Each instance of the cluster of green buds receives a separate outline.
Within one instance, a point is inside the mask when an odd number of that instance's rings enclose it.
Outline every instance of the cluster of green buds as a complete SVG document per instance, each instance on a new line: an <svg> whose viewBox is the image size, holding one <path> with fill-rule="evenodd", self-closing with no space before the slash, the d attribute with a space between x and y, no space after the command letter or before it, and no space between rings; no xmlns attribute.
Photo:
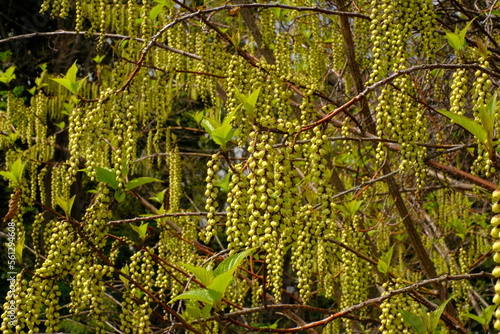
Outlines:
<svg viewBox="0 0 500 334"><path fill-rule="evenodd" d="M498 189L492 193L492 200L493 204L492 211L496 214L491 220L492 229L491 231L491 235L495 240L492 249L494 253L493 260L497 265L492 273L497 279L495 286L495 294L493 298L493 302L497 307L495 314L496 319L494 323L494 328L500 331L500 307L498 307L500 304L500 280L498 280L500 277L500 190Z"/></svg>

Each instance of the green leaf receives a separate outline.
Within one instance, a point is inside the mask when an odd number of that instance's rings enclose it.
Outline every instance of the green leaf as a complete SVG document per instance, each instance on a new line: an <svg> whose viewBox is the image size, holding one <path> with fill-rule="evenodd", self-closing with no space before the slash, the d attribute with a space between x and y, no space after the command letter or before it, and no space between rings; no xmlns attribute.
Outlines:
<svg viewBox="0 0 500 334"><path fill-rule="evenodd" d="M222 191L227 193L229 190L230 179L231 175L230 173L226 173L226 174L223 179L218 180L216 186L220 188Z"/></svg>
<svg viewBox="0 0 500 334"><path fill-rule="evenodd" d="M252 110L246 110L252 113L255 108L258 97L260 93L260 87L259 87L249 95L246 102L249 105L245 106L245 110L246 109L248 108Z"/></svg>
<svg viewBox="0 0 500 334"><path fill-rule="evenodd" d="M210 316L210 313L212 309L212 305L206 304L202 309L200 315L201 318L206 318Z"/></svg>
<svg viewBox="0 0 500 334"><path fill-rule="evenodd" d="M220 127L219 127L212 132L211 135L213 140L218 144L219 144L224 151L226 150L226 144L232 139L234 131L232 127L229 125L224 125Z"/></svg>
<svg viewBox="0 0 500 334"><path fill-rule="evenodd" d="M489 306L483 309L482 310L482 316L485 320L485 324L489 324L497 307L496 305L489 305Z"/></svg>
<svg viewBox="0 0 500 334"><path fill-rule="evenodd" d="M462 43L459 35L451 32L446 32L446 37L449 45L456 51L457 51L461 50L463 43Z"/></svg>
<svg viewBox="0 0 500 334"><path fill-rule="evenodd" d="M122 203L126 196L126 193L120 190L118 190L114 193L114 197L117 202Z"/></svg>
<svg viewBox="0 0 500 334"><path fill-rule="evenodd" d="M70 91L70 92L75 93L77 92L75 91L74 90L73 84L69 79L65 78L54 78L50 79L58 83Z"/></svg>
<svg viewBox="0 0 500 334"><path fill-rule="evenodd" d="M214 278L211 284L207 286L208 289L217 291L221 293L221 297L225 292L226 290L229 285L233 280L233 278L234 270L230 270L215 277Z"/></svg>
<svg viewBox="0 0 500 334"><path fill-rule="evenodd" d="M11 171L17 179L19 183L21 181L24 171L26 163L24 162L19 158L13 163L13 164L11 167Z"/></svg>
<svg viewBox="0 0 500 334"><path fill-rule="evenodd" d="M172 1L168 0L156 0L154 1L158 3L158 4L162 4L163 5L169 9L170 9L174 6L173 5Z"/></svg>
<svg viewBox="0 0 500 334"><path fill-rule="evenodd" d="M481 107L479 111L479 117L484 130L486 134L486 138L484 143L489 151L492 152L493 148L493 133L495 118L495 113L497 102L497 93L495 92L491 99L485 107Z"/></svg>
<svg viewBox="0 0 500 334"><path fill-rule="evenodd" d="M138 234L140 239L143 240L144 240L147 234L148 224L149 223L143 223L139 226L137 226L133 224L130 224L131 228Z"/></svg>
<svg viewBox="0 0 500 334"><path fill-rule="evenodd" d="M15 184L19 183L17 179L12 172L2 171L0 171L0 175L1 175L7 179L11 181Z"/></svg>
<svg viewBox="0 0 500 334"><path fill-rule="evenodd" d="M393 254L394 244L390 249L381 256L378 262L377 268L381 273L386 274L390 265L392 258Z"/></svg>
<svg viewBox="0 0 500 334"><path fill-rule="evenodd" d="M98 64L99 64L104 60L105 56L106 55L96 55L92 60Z"/></svg>
<svg viewBox="0 0 500 334"><path fill-rule="evenodd" d="M231 113L227 114L222 123L221 126L230 126L236 112L238 111L239 107L236 107Z"/></svg>
<svg viewBox="0 0 500 334"><path fill-rule="evenodd" d="M21 232L23 233L18 233L18 235L16 239L15 252L15 256L18 263L23 263L22 254L23 254L25 238L25 233Z"/></svg>
<svg viewBox="0 0 500 334"><path fill-rule="evenodd" d="M235 87L235 93L237 97L241 102L245 110L248 114L250 116L254 116L254 111L256 104L256 102L260 93L260 87L258 88L254 91L248 96L245 95L241 93L237 87Z"/></svg>
<svg viewBox="0 0 500 334"><path fill-rule="evenodd" d="M183 266L188 270L193 273L198 280L207 287L211 284L214 278L212 271L205 269L207 268L199 267L186 263L182 263L182 267Z"/></svg>
<svg viewBox="0 0 500 334"><path fill-rule="evenodd" d="M463 314L463 316L466 316L476 321L482 325L486 324L485 323L485 319L482 317L480 317L476 315L469 313L465 313L467 314Z"/></svg>
<svg viewBox="0 0 500 334"><path fill-rule="evenodd" d="M240 253L234 254L228 257L218 265L218 266L214 271L214 276L216 277L224 273L229 272L234 272L244 259L247 256L253 253L256 249L257 248L252 248L244 251Z"/></svg>
<svg viewBox="0 0 500 334"><path fill-rule="evenodd" d="M170 303L181 299L186 300L195 300L211 305L222 299L222 294L216 291L207 289L195 289L181 294L170 300Z"/></svg>
<svg viewBox="0 0 500 334"><path fill-rule="evenodd" d="M358 212L359 208L363 202L364 201L359 201L354 200L344 203L345 208L346 206L347 211L349 214L351 216Z"/></svg>
<svg viewBox="0 0 500 334"><path fill-rule="evenodd" d="M211 135L214 130L220 126L219 122L213 119L209 118L204 118L201 123L201 124L209 135Z"/></svg>
<svg viewBox="0 0 500 334"><path fill-rule="evenodd" d="M76 62L76 60L68 70L65 76L65 78L69 80L71 82L76 82L77 75L78 69Z"/></svg>
<svg viewBox="0 0 500 334"><path fill-rule="evenodd" d="M129 281L127 278L122 275L119 275L120 280L123 282L126 287L128 287ZM127 263L121 270L122 273L128 276L129 274L129 268Z"/></svg>
<svg viewBox="0 0 500 334"><path fill-rule="evenodd" d="M125 187L126 187L127 190L131 190L135 188L148 183L157 182L163 182L163 181L153 177L139 177L128 182Z"/></svg>
<svg viewBox="0 0 500 334"><path fill-rule="evenodd" d="M414 314L404 310L400 310L401 313L404 321L409 325L410 325L413 330L418 334L426 334L426 330L425 325L422 319L418 316Z"/></svg>
<svg viewBox="0 0 500 334"><path fill-rule="evenodd" d="M16 67L14 66L10 66L5 72L1 71L0 72L0 82L2 82L6 84L9 84L12 80L16 78L16 76L14 73Z"/></svg>
<svg viewBox="0 0 500 334"><path fill-rule="evenodd" d="M151 9L149 13L149 18L154 21L158 16L165 6L164 4L158 4Z"/></svg>
<svg viewBox="0 0 500 334"><path fill-rule="evenodd" d="M467 25L460 31L459 36L463 45L462 44L462 49L465 49L466 45L466 42L465 38L466 34L468 31L471 25L475 19L474 17L474 19L467 23Z"/></svg>
<svg viewBox="0 0 500 334"><path fill-rule="evenodd" d="M480 142L485 143L486 139L486 133L482 126L475 121L463 116L459 115L449 112L441 110L436 110L444 116L450 119L461 126L476 137Z"/></svg>
<svg viewBox="0 0 500 334"><path fill-rule="evenodd" d="M23 175L26 163L22 162L21 158L18 158L11 166L9 171L1 171L0 174L1 175L10 180L11 180L16 187L20 185L21 184L22 176Z"/></svg>
<svg viewBox="0 0 500 334"><path fill-rule="evenodd" d="M55 81L67 89L74 94L78 92L81 87L82 83L85 79L82 79L78 81L76 80L77 76L78 68L75 61L71 67L68 70L64 78L52 78L51 80Z"/></svg>
<svg viewBox="0 0 500 334"><path fill-rule="evenodd" d="M169 188L165 188L165 189L155 194L156 195L148 198L151 200L153 200L161 204L165 203L164 202L165 196L165 194L168 189Z"/></svg>
<svg viewBox="0 0 500 334"><path fill-rule="evenodd" d="M436 329L441 316L447 304L453 297L453 296L449 298L444 302L437 308L432 312L431 313L430 318L431 316L431 322L430 326L431 326L430 330L432 333Z"/></svg>
<svg viewBox="0 0 500 334"><path fill-rule="evenodd" d="M199 305L196 301L192 300L186 300L185 305L185 313L187 313L187 318L184 314L184 318L193 319L200 318L201 316L201 311Z"/></svg>
<svg viewBox="0 0 500 334"><path fill-rule="evenodd" d="M199 125L202 120L204 116L204 111L200 111L196 113L189 113L190 116L195 120L198 125Z"/></svg>
<svg viewBox="0 0 500 334"><path fill-rule="evenodd" d="M482 307L481 317L470 313L464 314L464 315L476 321L482 325L486 325L490 323L496 308L496 305L491 305L483 309Z"/></svg>
<svg viewBox="0 0 500 334"><path fill-rule="evenodd" d="M117 189L118 187L118 180L117 182L115 171L112 169L107 167L105 168L100 167L96 167L96 177L99 182L101 182L109 184L113 189Z"/></svg>
<svg viewBox="0 0 500 334"><path fill-rule="evenodd" d="M67 218L68 216L68 219L71 215L72 206L73 206L76 195L75 195L68 200L58 196L56 197L56 201L57 205L59 205L64 212Z"/></svg>

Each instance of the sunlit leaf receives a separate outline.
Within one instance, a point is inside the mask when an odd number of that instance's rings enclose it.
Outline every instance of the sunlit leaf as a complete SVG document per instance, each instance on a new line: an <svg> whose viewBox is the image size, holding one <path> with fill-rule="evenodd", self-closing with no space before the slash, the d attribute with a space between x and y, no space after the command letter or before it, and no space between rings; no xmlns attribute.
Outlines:
<svg viewBox="0 0 500 334"><path fill-rule="evenodd" d="M193 273L198 280L207 287L211 284L214 278L212 271L205 269L207 268L199 267L186 263L182 263L183 266L188 270Z"/></svg>
<svg viewBox="0 0 500 334"><path fill-rule="evenodd" d="M227 272L234 272L236 269L241 263L245 258L247 256L253 253L256 249L257 248L253 248L242 251L244 252L234 254L228 257L222 262L218 265L218 266L214 271L214 276L217 277L217 276Z"/></svg>
<svg viewBox="0 0 500 334"><path fill-rule="evenodd" d="M158 4L151 9L149 13L149 18L154 21L158 16L161 12L165 6L164 4Z"/></svg>
<svg viewBox="0 0 500 334"><path fill-rule="evenodd" d="M2 82L6 84L8 84L13 80L17 77L16 76L14 73L16 67L14 66L10 66L5 72L1 71L0 72L0 82Z"/></svg>
<svg viewBox="0 0 500 334"><path fill-rule="evenodd" d="M417 315L409 312L405 310L400 310L400 311L405 322L418 334L426 334L426 328L424 323L422 319Z"/></svg>
<svg viewBox="0 0 500 334"><path fill-rule="evenodd" d="M117 189L118 187L118 182L116 178L116 174L114 170L110 168L108 168L96 167L96 177L99 182L101 182L109 184L113 189Z"/></svg>
<svg viewBox="0 0 500 334"><path fill-rule="evenodd" d="M453 297L453 296L449 298L444 302L430 314L431 320L431 325L430 323L431 329L430 327L431 332L434 332L435 328L436 329L441 316L447 304Z"/></svg>
<svg viewBox="0 0 500 334"><path fill-rule="evenodd" d="M223 295L229 285L233 280L233 278L234 270L230 270L226 272L216 276L214 278L210 285L207 286L208 289L214 290L220 292L222 296Z"/></svg>
<svg viewBox="0 0 500 334"><path fill-rule="evenodd" d="M133 224L130 224L130 226L138 235L141 240L144 240L147 234L148 228L148 223L143 223L139 226L137 226Z"/></svg>
<svg viewBox="0 0 500 334"><path fill-rule="evenodd" d="M163 181L153 177L139 177L128 182L125 186L127 190L131 190L135 188L148 183L157 182L163 182Z"/></svg>
<svg viewBox="0 0 500 334"><path fill-rule="evenodd" d="M123 202L126 196L126 193L124 191L118 190L114 193L114 197L116 201L120 203Z"/></svg>
<svg viewBox="0 0 500 334"><path fill-rule="evenodd" d="M217 291L206 289L196 289L194 290L188 291L177 296L170 301L171 302L182 299L197 300L207 304L212 305L222 299L222 294Z"/></svg>
<svg viewBox="0 0 500 334"><path fill-rule="evenodd" d="M377 267L380 272L384 274L386 274L388 270L389 269L393 254L394 244L390 249L381 256L378 262Z"/></svg>
<svg viewBox="0 0 500 334"><path fill-rule="evenodd" d="M19 233L18 233L16 240L15 249L15 256L18 263L23 263L22 254L23 254L25 238L25 233L23 232Z"/></svg>
<svg viewBox="0 0 500 334"><path fill-rule="evenodd" d="M486 133L482 126L475 121L468 118L464 116L445 111L441 110L436 110L440 113L446 117L452 120L472 134L483 143L486 141Z"/></svg>

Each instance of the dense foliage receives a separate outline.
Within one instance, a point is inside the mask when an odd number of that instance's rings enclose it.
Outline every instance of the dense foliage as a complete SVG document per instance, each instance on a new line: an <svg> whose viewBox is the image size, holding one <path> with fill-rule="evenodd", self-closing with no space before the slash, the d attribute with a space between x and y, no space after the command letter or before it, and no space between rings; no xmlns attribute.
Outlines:
<svg viewBox="0 0 500 334"><path fill-rule="evenodd" d="M75 333L246 333L258 332L359 333L464 333L500 329L500 280L500 235L500 208L497 172L500 168L496 136L500 131L500 107L497 103L500 15L496 1L448 0L356 0L249 2L154 0L43 0L36 9L12 1L0 15L0 144L2 239L2 281L2 319L0 330L4 333L70 332Z"/></svg>

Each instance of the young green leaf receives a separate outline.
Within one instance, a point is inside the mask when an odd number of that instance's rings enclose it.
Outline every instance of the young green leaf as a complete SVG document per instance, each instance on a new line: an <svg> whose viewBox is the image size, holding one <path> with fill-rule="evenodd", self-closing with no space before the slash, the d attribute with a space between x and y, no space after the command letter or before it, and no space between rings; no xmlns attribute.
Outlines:
<svg viewBox="0 0 500 334"><path fill-rule="evenodd" d="M183 266L188 270L193 273L198 280L207 287L211 284L214 278L212 271L208 270L205 268L201 267L197 267L193 265L186 263L182 263L182 267Z"/></svg>
<svg viewBox="0 0 500 334"><path fill-rule="evenodd" d="M196 319L201 317L201 311L198 302L194 300L186 300L185 305L185 312L183 313L183 317L187 319ZM205 305L208 306L210 305Z"/></svg>
<svg viewBox="0 0 500 334"><path fill-rule="evenodd" d="M16 78L16 76L14 73L16 67L14 66L10 66L5 72L1 71L0 72L0 82L2 82L8 85L10 82Z"/></svg>
<svg viewBox="0 0 500 334"><path fill-rule="evenodd" d="M215 142L221 146L222 150L226 151L226 144L232 139L234 131L232 127L229 125L223 125L214 130L211 134L212 138Z"/></svg>
<svg viewBox="0 0 500 334"><path fill-rule="evenodd" d="M163 182L163 181L153 177L139 177L128 182L125 186L127 190L131 190L135 188L148 183L157 182Z"/></svg>
<svg viewBox="0 0 500 334"><path fill-rule="evenodd" d="M117 189L118 187L118 182L116 178L116 174L114 170L114 169L109 168L105 167L107 168L96 167L96 177L99 182L101 182L109 184L113 189Z"/></svg>
<svg viewBox="0 0 500 334"><path fill-rule="evenodd" d="M488 103L487 106L480 108L479 112L479 116L481 123L486 135L486 138L484 143L489 151L492 152L493 148L493 133L495 118L495 113L497 102L497 94L496 91Z"/></svg>
<svg viewBox="0 0 500 334"><path fill-rule="evenodd" d="M256 249L257 248L253 248L243 251L243 252L231 255L218 265L218 266L214 271L214 276L216 277L224 273L229 272L234 272L244 259L247 256L253 253Z"/></svg>
<svg viewBox="0 0 500 334"><path fill-rule="evenodd" d="M201 123L201 124L209 135L211 135L214 130L220 126L220 125L216 120L209 118L204 118Z"/></svg>
<svg viewBox="0 0 500 334"><path fill-rule="evenodd" d="M18 233L18 235L16 239L15 250L15 256L18 263L23 263L22 254L23 254L25 238L25 233Z"/></svg>
<svg viewBox="0 0 500 334"><path fill-rule="evenodd" d="M210 316L210 313L212 309L212 305L207 304L201 309L200 316L202 318L206 318Z"/></svg>
<svg viewBox="0 0 500 334"><path fill-rule="evenodd" d="M85 79L77 80L79 81L76 80L77 76L78 68L75 61L71 67L68 70L64 78L52 78L51 80L55 81L67 89L74 94L78 93L79 89L80 89L82 84Z"/></svg>
<svg viewBox="0 0 500 334"><path fill-rule="evenodd" d="M486 325L490 323L493 315L496 308L496 305L491 305L487 307L483 309L482 308L481 316L478 316L470 313L462 314L476 321L482 325Z"/></svg>
<svg viewBox="0 0 500 334"><path fill-rule="evenodd" d="M221 274L214 277L214 278L210 285L207 286L208 289L220 292L222 296L226 291L226 290L229 285L233 280L233 277L234 271L228 271L226 272Z"/></svg>
<svg viewBox="0 0 500 334"><path fill-rule="evenodd" d="M129 281L127 278L122 275L119 275L120 280L123 282L126 287L128 287ZM128 276L129 274L129 268L127 263L121 270L122 273Z"/></svg>
<svg viewBox="0 0 500 334"><path fill-rule="evenodd" d="M447 304L453 297L453 296L449 298L444 302L430 314L431 320L430 328L430 332L433 333L437 327L438 323L443 312Z"/></svg>
<svg viewBox="0 0 500 334"><path fill-rule="evenodd" d="M72 208L76 195L75 195L68 200L67 200L58 196L56 198L57 205L59 205L64 212L67 218L68 218L71 216L71 212Z"/></svg>
<svg viewBox="0 0 500 334"><path fill-rule="evenodd" d="M103 60L105 57L105 55L96 55L92 60L98 64L100 64Z"/></svg>
<svg viewBox="0 0 500 334"><path fill-rule="evenodd" d="M126 193L125 192L121 190L117 190L116 192L115 190L114 196L115 200L120 203L125 199L126 195Z"/></svg>
<svg viewBox="0 0 500 334"><path fill-rule="evenodd" d="M230 179L231 175L230 173L226 173L226 174L223 179L219 180L216 185L218 187L222 190L222 191L227 193L229 190Z"/></svg>
<svg viewBox="0 0 500 334"><path fill-rule="evenodd" d="M381 256L378 262L377 268L381 273L386 274L388 270L389 269L393 254L394 244L390 249Z"/></svg>
<svg viewBox="0 0 500 334"><path fill-rule="evenodd" d="M163 204L165 199L165 194L168 189L169 188L165 188L165 189L155 194L156 195L148 198L151 200L153 200L161 204Z"/></svg>
<svg viewBox="0 0 500 334"><path fill-rule="evenodd" d="M139 226L137 226L133 224L130 224L131 228L137 233L138 233L140 239L143 240L144 240L147 234L148 224L149 223L143 223Z"/></svg>
<svg viewBox="0 0 500 334"><path fill-rule="evenodd" d="M243 106L243 107L247 113L247 116L250 116L252 119L255 115L254 110L256 106L256 102L260 93L260 87L258 88L254 91L248 96L245 95L241 93L237 87L235 87L235 93L237 97L241 102Z"/></svg>
<svg viewBox="0 0 500 334"><path fill-rule="evenodd" d="M484 144L486 140L486 133L482 126L475 121L463 116L459 115L449 112L441 110L436 110L444 116L448 118L461 126L476 137L479 140Z"/></svg>
<svg viewBox="0 0 500 334"><path fill-rule="evenodd" d="M21 158L18 158L11 166L9 171L4 171L0 172L0 176L1 175L10 180L11 180L16 187L20 185L21 184L22 176L23 175L26 163L22 162Z"/></svg>
<svg viewBox="0 0 500 334"><path fill-rule="evenodd" d="M465 38L466 34L468 31L471 25L475 19L475 18L473 19L467 23L467 25L459 32L459 36L463 44L462 49L465 49L466 44L466 40Z"/></svg>
<svg viewBox="0 0 500 334"><path fill-rule="evenodd" d="M463 315L468 317L476 321L482 325L484 325L484 323L485 319L476 315L469 313L465 313L467 314L463 314Z"/></svg>
<svg viewBox="0 0 500 334"><path fill-rule="evenodd" d="M154 21L155 20L156 20L158 16L161 12L165 6L164 4L158 4L151 9L149 13L149 18Z"/></svg>
<svg viewBox="0 0 500 334"><path fill-rule="evenodd" d="M4 171L0 171L0 175L1 175L7 179L11 181L15 184L17 184L18 180L17 179L12 172Z"/></svg>
<svg viewBox="0 0 500 334"><path fill-rule="evenodd" d="M418 334L426 334L427 331L424 323L422 319L417 315L404 310L400 310L401 313L404 321Z"/></svg>
<svg viewBox="0 0 500 334"><path fill-rule="evenodd" d="M199 125L203 118L205 113L204 111L198 111L200 112L193 113L189 113L189 114L196 122Z"/></svg>
<svg viewBox="0 0 500 334"><path fill-rule="evenodd" d="M170 303L181 299L186 300L195 300L211 305L221 300L222 300L222 294L217 291L206 289L195 289L181 294L170 300Z"/></svg>

